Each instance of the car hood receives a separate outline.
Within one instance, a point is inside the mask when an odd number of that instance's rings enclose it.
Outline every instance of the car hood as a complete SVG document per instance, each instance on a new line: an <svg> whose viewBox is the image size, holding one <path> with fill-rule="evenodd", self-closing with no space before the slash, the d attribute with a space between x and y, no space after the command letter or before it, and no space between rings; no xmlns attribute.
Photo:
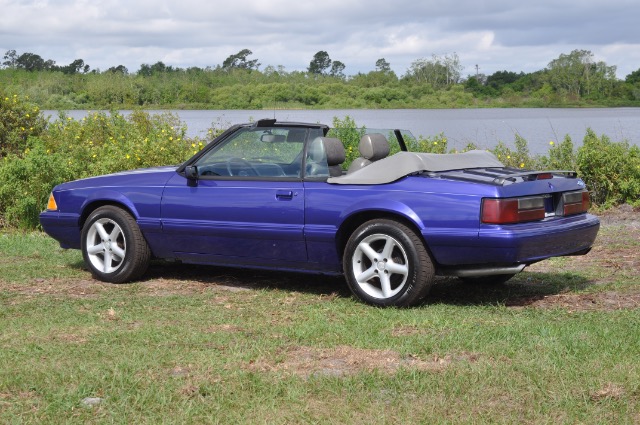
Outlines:
<svg viewBox="0 0 640 425"><path fill-rule="evenodd" d="M81 188L100 187L134 186L147 185L151 186L164 185L175 173L178 166L165 166L131 170L105 175L90 177L61 184L54 189L59 190L69 190Z"/></svg>

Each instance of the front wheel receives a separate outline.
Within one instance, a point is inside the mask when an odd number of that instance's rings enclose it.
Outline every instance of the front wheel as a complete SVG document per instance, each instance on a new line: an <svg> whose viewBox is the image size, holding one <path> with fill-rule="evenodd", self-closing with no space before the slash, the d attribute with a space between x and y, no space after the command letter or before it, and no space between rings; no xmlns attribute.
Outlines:
<svg viewBox="0 0 640 425"><path fill-rule="evenodd" d="M421 239L411 228L397 221L385 219L367 221L355 230L346 244L343 259L343 266L346 279L352 293L362 301L379 306L387 306L406 307L416 305L428 294L435 277L434 265Z"/></svg>
<svg viewBox="0 0 640 425"><path fill-rule="evenodd" d="M103 206L91 213L82 229L82 252L85 263L95 277L100 280L112 283L121 283L133 280L141 276L147 270L151 256L151 252L134 218L127 212L120 208L113 206Z"/></svg>

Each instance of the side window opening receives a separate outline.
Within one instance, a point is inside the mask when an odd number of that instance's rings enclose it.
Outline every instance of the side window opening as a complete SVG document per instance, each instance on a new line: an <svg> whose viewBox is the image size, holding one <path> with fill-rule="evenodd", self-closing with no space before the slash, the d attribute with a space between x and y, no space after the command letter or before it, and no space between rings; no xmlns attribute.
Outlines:
<svg viewBox="0 0 640 425"><path fill-rule="evenodd" d="M299 178L301 174L302 151L308 132L307 128L287 127L252 127L243 129L224 141L198 160L196 164L199 176L211 176L261 178Z"/></svg>

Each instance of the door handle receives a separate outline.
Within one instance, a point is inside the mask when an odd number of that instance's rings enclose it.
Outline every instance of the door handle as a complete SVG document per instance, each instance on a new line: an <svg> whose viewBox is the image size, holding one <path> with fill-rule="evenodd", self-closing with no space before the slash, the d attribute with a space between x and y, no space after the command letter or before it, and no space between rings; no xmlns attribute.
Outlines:
<svg viewBox="0 0 640 425"><path fill-rule="evenodd" d="M294 196L294 192L290 190L278 190L276 193L276 199L281 200L292 200Z"/></svg>

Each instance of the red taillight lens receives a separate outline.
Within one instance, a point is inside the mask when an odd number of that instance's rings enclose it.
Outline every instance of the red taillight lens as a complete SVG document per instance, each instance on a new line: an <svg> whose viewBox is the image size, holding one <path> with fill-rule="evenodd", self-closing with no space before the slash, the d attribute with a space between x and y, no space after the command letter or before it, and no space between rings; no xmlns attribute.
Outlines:
<svg viewBox="0 0 640 425"><path fill-rule="evenodd" d="M590 204L590 199L589 192L585 190L586 191L563 193L563 215L565 216L578 214L587 212L589 208Z"/></svg>
<svg viewBox="0 0 640 425"><path fill-rule="evenodd" d="M483 199L482 208L481 219L483 223L492 224L501 224L518 223L522 222L540 220L545 218L544 197L527 197L525 198L497 199Z"/></svg>

